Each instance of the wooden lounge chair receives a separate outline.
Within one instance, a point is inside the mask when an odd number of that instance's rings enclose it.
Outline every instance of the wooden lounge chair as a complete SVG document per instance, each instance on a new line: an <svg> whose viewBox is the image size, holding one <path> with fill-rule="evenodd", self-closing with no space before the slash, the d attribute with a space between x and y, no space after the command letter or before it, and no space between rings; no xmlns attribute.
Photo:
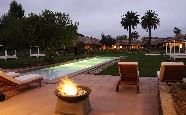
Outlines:
<svg viewBox="0 0 186 115"><path fill-rule="evenodd" d="M8 86L12 86L16 88L21 86L28 85L34 83L39 83L40 88L41 86L41 82L43 78L38 74L32 74L24 75L17 77L13 77L6 74L5 72L1 71L0 72L0 81L3 85ZM6 91L10 89L5 89L2 91Z"/></svg>
<svg viewBox="0 0 186 115"><path fill-rule="evenodd" d="M124 85L136 85L137 91L138 94L139 92L139 75L138 66L138 62L118 62L119 73L121 78L118 82L116 88L116 92L120 91L119 90L119 85L123 84Z"/></svg>
<svg viewBox="0 0 186 115"><path fill-rule="evenodd" d="M165 82L168 84L168 82L183 82L183 78L186 74L186 65L180 64L176 65L165 65L161 66L161 67L160 71L157 71L157 75L160 81Z"/></svg>

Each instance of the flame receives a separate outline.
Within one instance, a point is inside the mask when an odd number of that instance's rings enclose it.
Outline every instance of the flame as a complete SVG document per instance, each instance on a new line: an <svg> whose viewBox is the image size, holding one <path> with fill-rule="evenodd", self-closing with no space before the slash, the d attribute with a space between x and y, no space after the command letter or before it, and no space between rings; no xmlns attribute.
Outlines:
<svg viewBox="0 0 186 115"><path fill-rule="evenodd" d="M77 84L66 76L66 77L62 79L59 85L58 87L57 85L57 89L60 93L60 94L69 96L73 96L77 95L78 91L77 86Z"/></svg>

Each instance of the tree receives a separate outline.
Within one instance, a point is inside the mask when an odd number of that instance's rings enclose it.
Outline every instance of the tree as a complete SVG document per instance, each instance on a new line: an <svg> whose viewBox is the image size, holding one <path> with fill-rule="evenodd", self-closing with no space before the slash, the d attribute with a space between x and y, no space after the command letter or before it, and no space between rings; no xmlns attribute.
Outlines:
<svg viewBox="0 0 186 115"><path fill-rule="evenodd" d="M104 35L103 33L101 34L102 38L100 41L100 43L108 47L110 47L116 43L116 40L109 35Z"/></svg>
<svg viewBox="0 0 186 115"><path fill-rule="evenodd" d="M27 42L29 48L29 46L38 46L42 47L41 45L42 41L41 40L43 39L39 38L41 33L41 31L40 31L42 27L41 28L41 23L42 21L40 16L33 13L31 13L27 15L29 16L24 18L23 17L24 29L24 34L25 38L24 41Z"/></svg>
<svg viewBox="0 0 186 115"><path fill-rule="evenodd" d="M3 46L4 44L6 48L15 49L19 49L24 47L25 45L23 41L22 40L24 39L23 28L24 24L23 26L22 20L15 18L17 17L7 15L3 15L2 18L1 23L1 27L2 27L0 31L0 41L3 41Z"/></svg>
<svg viewBox="0 0 186 115"><path fill-rule="evenodd" d="M126 40L127 39L127 35L118 35L120 36L116 36L116 40Z"/></svg>
<svg viewBox="0 0 186 115"><path fill-rule="evenodd" d="M39 41L40 42L39 45L44 48L49 57L51 57L57 51L65 48L74 45L74 39L77 38L77 34L78 24L77 22L73 23L68 14L56 12L54 14L52 11L46 10L39 15L39 21L38 19L39 24L37 24L38 29L36 29L36 35L38 35Z"/></svg>
<svg viewBox="0 0 186 115"><path fill-rule="evenodd" d="M10 8L8 12L8 15L13 16L19 19L23 17L24 15L24 11L20 3L19 5L15 0L13 0L10 5Z"/></svg>
<svg viewBox="0 0 186 115"><path fill-rule="evenodd" d="M131 37L133 41L137 40L139 37L139 36L138 32L135 31L131 33Z"/></svg>
<svg viewBox="0 0 186 115"><path fill-rule="evenodd" d="M179 28L175 27L173 31L175 34L177 36L181 34L181 30Z"/></svg>
<svg viewBox="0 0 186 115"><path fill-rule="evenodd" d="M158 14L155 13L155 11L150 10L149 9L141 19L142 21L141 22L142 28L146 30L148 33L149 31L149 36L148 45L149 49L151 46L151 30L154 29L154 30L157 29L157 26L160 25L160 19L158 18Z"/></svg>
<svg viewBox="0 0 186 115"><path fill-rule="evenodd" d="M13 1L10 5L10 9L7 14L4 14L0 19L0 42L4 43L5 47L16 49L20 49L27 48L32 45L36 45L44 49L48 57L51 58L54 54L57 51L65 48L74 45L74 42L77 37L77 32L79 23L77 22L73 23L68 14L58 12L54 12L47 10L41 12L43 13L37 14L31 13L26 16L24 16L24 10L22 10L22 6L15 1Z"/></svg>
<svg viewBox="0 0 186 115"><path fill-rule="evenodd" d="M2 41L6 48L10 48L15 49L23 48L24 45L25 47L25 43L23 41L24 37L23 32L23 26L22 19L24 15L24 10L22 8L21 4L19 4L14 0L10 3L10 8L8 12L1 16L0 25L1 25L0 34L0 41Z"/></svg>
<svg viewBox="0 0 186 115"><path fill-rule="evenodd" d="M131 45L131 29L134 29L138 26L136 25L140 23L139 20L139 15L137 15L137 12L131 12L133 11L129 12L129 11L124 15L123 16L121 20L121 25L125 28L123 29L127 29L128 32L129 30L129 45Z"/></svg>
<svg viewBox="0 0 186 115"><path fill-rule="evenodd" d="M80 33L77 33L77 36L84 37L86 36Z"/></svg>

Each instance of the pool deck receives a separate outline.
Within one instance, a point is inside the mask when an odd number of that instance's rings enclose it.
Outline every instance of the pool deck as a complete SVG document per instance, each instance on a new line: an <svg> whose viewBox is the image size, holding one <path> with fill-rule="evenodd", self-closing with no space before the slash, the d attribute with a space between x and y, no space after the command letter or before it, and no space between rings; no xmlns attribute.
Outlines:
<svg viewBox="0 0 186 115"><path fill-rule="evenodd" d="M159 115L158 106L158 101L157 97L158 91L158 85L157 78L149 77L140 77L140 93L136 94L136 86L126 86L121 87L119 92L115 92L115 88L116 84L119 79L119 76L101 75L81 74L72 78L79 84L90 87L92 89L92 93L90 95L90 101L92 110L90 111L89 115ZM23 90L17 90L13 92L18 94L1 103L0 101L0 115L56 115L54 111L55 111L56 96L53 94L57 84L44 84L44 82L42 87L37 87L27 88Z"/></svg>

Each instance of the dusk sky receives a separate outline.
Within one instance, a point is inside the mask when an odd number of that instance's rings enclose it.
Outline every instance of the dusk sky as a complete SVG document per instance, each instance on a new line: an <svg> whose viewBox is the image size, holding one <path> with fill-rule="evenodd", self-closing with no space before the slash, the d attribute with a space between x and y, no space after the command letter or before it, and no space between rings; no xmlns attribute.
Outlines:
<svg viewBox="0 0 186 115"><path fill-rule="evenodd" d="M173 29L175 26L181 29L183 34L186 34L186 0L17 0L18 3L22 4L23 9L24 9L26 14L31 12L39 14L42 10L46 9L59 12L68 13L70 14L70 18L74 21L79 22L79 27L78 32L85 35L100 38L101 33L108 34L112 35L114 37L118 35L122 35L124 34L128 35L128 31L123 29L120 23L122 15L126 13L127 11L131 11L138 12L141 18L147 10L154 10L159 15L160 21L160 25L156 31L152 31L152 37L165 37L174 36ZM11 0L0 0L0 16L8 11ZM145 30L141 28L141 25L138 25L136 31L139 32L140 36L148 36L148 34Z"/></svg>

